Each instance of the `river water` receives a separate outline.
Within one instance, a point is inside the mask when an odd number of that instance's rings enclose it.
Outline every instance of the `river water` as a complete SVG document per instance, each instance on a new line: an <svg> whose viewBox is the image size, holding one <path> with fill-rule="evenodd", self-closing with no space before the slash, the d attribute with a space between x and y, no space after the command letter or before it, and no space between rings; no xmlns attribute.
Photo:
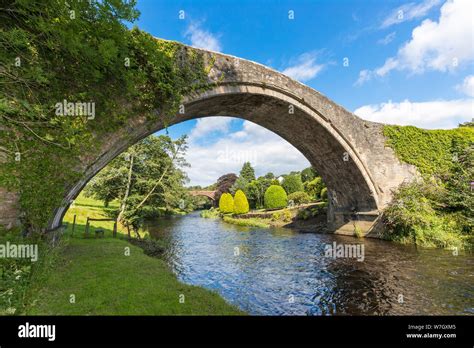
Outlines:
<svg viewBox="0 0 474 348"><path fill-rule="evenodd" d="M422 249L369 238L363 239L323 234L302 234L283 227L267 229L237 226L225 223L219 219L207 219L199 217L199 211L188 215L167 217L149 223L148 228L152 236L169 239L170 244L166 254L167 261L180 280L186 283L200 286L216 291L229 302L254 315L452 315L474 315L474 256L461 253L457 256L451 251ZM326 245L334 246L334 241L337 245L364 244L363 262L361 254L353 255L358 257L334 257L326 253Z"/></svg>

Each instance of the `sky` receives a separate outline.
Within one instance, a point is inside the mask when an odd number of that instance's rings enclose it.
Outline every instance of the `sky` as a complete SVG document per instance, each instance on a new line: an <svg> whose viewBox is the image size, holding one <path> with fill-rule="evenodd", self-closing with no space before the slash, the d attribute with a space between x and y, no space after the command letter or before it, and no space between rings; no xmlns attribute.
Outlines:
<svg viewBox="0 0 474 348"><path fill-rule="evenodd" d="M451 128L474 118L474 0L422 0L418 1L342 0L315 1L223 0L218 1L138 0L138 6L141 16L135 25L157 37L178 41L194 46L237 56L269 66L313 88L362 118L373 121L430 128ZM239 171L244 161L249 160L255 168L257 176L270 172L279 174L308 167L309 163L295 148L275 134L251 122L229 117L212 117L184 122L168 128L169 136L176 137L187 133L189 137L189 148L186 155L191 167L186 169L191 185L210 185L222 174Z"/></svg>

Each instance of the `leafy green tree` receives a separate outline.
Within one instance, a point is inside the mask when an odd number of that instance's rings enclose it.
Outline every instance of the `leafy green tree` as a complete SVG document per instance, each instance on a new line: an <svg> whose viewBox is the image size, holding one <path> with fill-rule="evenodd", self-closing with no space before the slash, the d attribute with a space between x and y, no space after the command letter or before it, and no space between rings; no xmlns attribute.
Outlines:
<svg viewBox="0 0 474 348"><path fill-rule="evenodd" d="M264 206L264 195L267 188L272 184L272 180L262 176L257 179L252 181L246 185L244 192L245 192L249 200L250 206L253 208L260 208Z"/></svg>
<svg viewBox="0 0 474 348"><path fill-rule="evenodd" d="M272 180L275 179L275 175L271 172L268 172L268 173L264 175L264 178Z"/></svg>
<svg viewBox="0 0 474 348"><path fill-rule="evenodd" d="M312 180L318 176L318 174L314 168L312 167L307 167L309 168L305 168L301 173L301 179L303 183L307 182Z"/></svg>
<svg viewBox="0 0 474 348"><path fill-rule="evenodd" d="M316 199L320 197L322 189L325 187L321 177L316 177L312 180L304 183L304 189L307 194L314 199Z"/></svg>
<svg viewBox="0 0 474 348"><path fill-rule="evenodd" d="M301 191L298 191L288 195L288 199L290 202L290 200L294 202L296 204L300 204L309 203L311 200L310 196L305 192Z"/></svg>
<svg viewBox="0 0 474 348"><path fill-rule="evenodd" d="M219 201L219 208L220 212L224 213L232 213L234 210L234 200L231 194L229 193L223 193L220 198Z"/></svg>
<svg viewBox="0 0 474 348"><path fill-rule="evenodd" d="M241 190L245 192L247 191L247 185L250 183L244 177L240 176L239 176L234 183L230 189L230 192L234 194L239 190Z"/></svg>
<svg viewBox="0 0 474 348"><path fill-rule="evenodd" d="M187 190L183 187L188 178L182 169L188 165L184 159L184 154L187 148L185 136L175 141L167 136L150 136L133 146L114 160L100 172L96 176L86 188L87 194L106 201L117 199L121 202L119 211L115 213L121 222L132 227L137 231L144 218L156 216L163 210L185 209L188 198Z"/></svg>
<svg viewBox="0 0 474 348"><path fill-rule="evenodd" d="M237 192L237 190L241 190L243 191L248 195L247 189L247 185L253 180L255 180L255 173L253 168L250 163L251 162L245 162L239 174L239 176L233 185L230 190L233 193Z"/></svg>
<svg viewBox="0 0 474 348"><path fill-rule="evenodd" d="M256 179L255 177L255 173L254 169L251 165L250 162L245 162L240 172L239 176L248 182L249 182Z"/></svg>
<svg viewBox="0 0 474 348"><path fill-rule="evenodd" d="M235 193L234 200L234 207L233 212L236 214L244 214L248 212L249 210L249 204L246 196L244 192L240 190L239 190Z"/></svg>
<svg viewBox="0 0 474 348"><path fill-rule="evenodd" d="M282 185L288 195L289 194L296 192L305 190L300 175L293 174L291 175L287 175L284 179Z"/></svg>
<svg viewBox="0 0 474 348"><path fill-rule="evenodd" d="M456 213L464 231L472 233L474 226L474 196L473 192L474 188L474 145L457 142L453 146L453 156L454 160L452 169L445 179L446 181L446 192L440 200L444 203L443 210Z"/></svg>
<svg viewBox="0 0 474 348"><path fill-rule="evenodd" d="M282 186L275 185L271 185L266 191L264 197L264 202L265 208L269 209L273 209L286 207L288 202L287 195L285 191Z"/></svg>

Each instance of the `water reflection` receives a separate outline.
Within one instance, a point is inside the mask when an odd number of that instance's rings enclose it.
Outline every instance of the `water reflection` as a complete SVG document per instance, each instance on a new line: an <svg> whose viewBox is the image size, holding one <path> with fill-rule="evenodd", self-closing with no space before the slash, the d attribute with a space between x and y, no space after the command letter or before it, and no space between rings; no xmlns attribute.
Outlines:
<svg viewBox="0 0 474 348"><path fill-rule="evenodd" d="M301 234L285 228L266 229L243 227L227 224L217 219L204 219L195 213L185 216L171 217L152 222L148 227L152 235L170 239L170 247L166 255L169 264L182 281L218 291L227 301L240 307L248 313L262 315L382 315L413 314L474 314L474 257L470 255L453 256L451 252L438 250L418 250L414 248L372 239L358 240L350 237L316 234ZM365 258L362 263L354 259L325 257L324 246L334 243L364 243Z"/></svg>

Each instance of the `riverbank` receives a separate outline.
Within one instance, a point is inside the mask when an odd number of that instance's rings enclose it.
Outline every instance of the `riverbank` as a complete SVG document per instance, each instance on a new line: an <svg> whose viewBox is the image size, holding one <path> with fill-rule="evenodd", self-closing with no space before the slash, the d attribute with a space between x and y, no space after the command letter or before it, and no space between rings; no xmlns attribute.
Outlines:
<svg viewBox="0 0 474 348"><path fill-rule="evenodd" d="M55 264L42 281L31 285L31 291L35 294L30 296L31 303L26 308L26 315L240 315L244 313L229 304L216 293L202 288L180 283L163 260L145 255L142 249L122 239L104 238L93 239L67 238L62 246Z"/></svg>
<svg viewBox="0 0 474 348"><path fill-rule="evenodd" d="M84 238L86 218L106 218L108 209L114 208L114 201L107 209L98 201L80 196L66 214L64 220L68 225L59 243L53 247L45 242L39 243L39 261L32 263L12 260L8 269L13 269L5 284L7 288L1 290L6 292L9 298L0 298L0 314L35 315L241 315L246 314L228 303L218 294L203 288L184 284L178 280L165 261L159 257L164 250L159 242L152 243L135 240L128 241L126 229L118 228L117 238L112 238L113 228L113 221L92 221L90 238ZM99 228L104 231L104 238L94 238L94 231ZM76 218L75 230L73 234L72 225L75 214ZM23 239L17 243L27 243Z"/></svg>
<svg viewBox="0 0 474 348"><path fill-rule="evenodd" d="M267 228L274 227L284 227L291 228L299 232L306 233L311 233L317 231L322 232L326 232L327 217L326 212L326 202L315 202L282 209L268 211L263 209L252 211L248 213L240 215L221 215L218 210L214 208L201 212L201 217L208 218L222 218L224 222L236 225L243 226Z"/></svg>

